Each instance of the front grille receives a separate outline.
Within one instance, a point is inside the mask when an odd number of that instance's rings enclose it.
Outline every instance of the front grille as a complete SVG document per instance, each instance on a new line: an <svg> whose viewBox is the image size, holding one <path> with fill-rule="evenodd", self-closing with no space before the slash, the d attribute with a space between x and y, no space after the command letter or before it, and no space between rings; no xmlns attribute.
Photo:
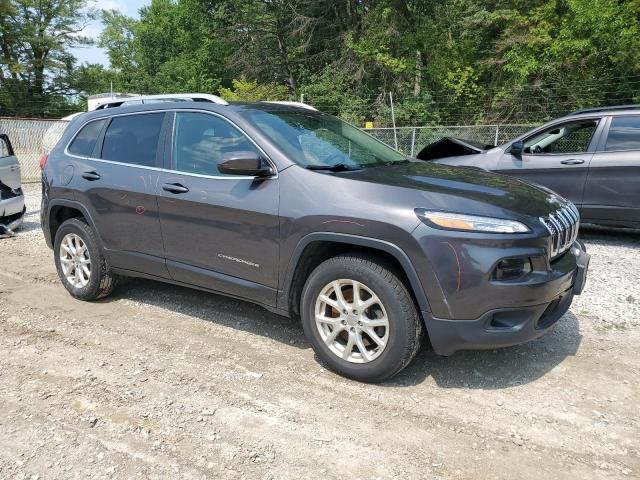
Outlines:
<svg viewBox="0 0 640 480"><path fill-rule="evenodd" d="M578 235L579 223L580 217L577 209L573 204L569 204L546 217L541 217L540 219L550 233L550 259L555 258L567 251L575 241Z"/></svg>

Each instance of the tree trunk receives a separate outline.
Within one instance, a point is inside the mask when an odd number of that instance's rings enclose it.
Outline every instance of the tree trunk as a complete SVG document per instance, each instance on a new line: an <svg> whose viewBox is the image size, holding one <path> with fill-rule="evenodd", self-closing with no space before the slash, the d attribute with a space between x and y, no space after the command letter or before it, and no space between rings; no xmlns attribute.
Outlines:
<svg viewBox="0 0 640 480"><path fill-rule="evenodd" d="M282 66L286 77L286 80L290 95L294 98L298 97L297 96L297 87L295 79L291 70L289 61L288 56L288 50L284 41L279 35L278 38L278 46L282 62Z"/></svg>
<svg viewBox="0 0 640 480"><path fill-rule="evenodd" d="M421 52L418 50L416 50L415 76L414 77L414 96L419 96L421 92L422 69L423 65Z"/></svg>

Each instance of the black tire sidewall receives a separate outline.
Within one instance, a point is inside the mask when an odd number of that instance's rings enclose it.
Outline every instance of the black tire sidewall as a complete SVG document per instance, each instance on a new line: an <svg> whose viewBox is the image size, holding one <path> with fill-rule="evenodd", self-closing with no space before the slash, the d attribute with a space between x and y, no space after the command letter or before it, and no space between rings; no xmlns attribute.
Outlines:
<svg viewBox="0 0 640 480"><path fill-rule="evenodd" d="M361 261L348 257L341 261L341 257L337 257L322 264L313 271L306 282L301 299L301 317L305 335L322 363L334 371L349 378L366 382L375 382L393 375L404 367L408 349L412 349L412 342L416 334L415 317L416 313L413 305L407 305L406 302L413 302L406 291L401 296L385 275ZM382 301L389 320L389 337L387 345L383 353L373 361L362 364L351 363L338 357L328 348L320 336L315 323L315 303L320 291L329 283L338 279L352 279L362 283L372 290ZM412 313L407 314L407 306Z"/></svg>
<svg viewBox="0 0 640 480"><path fill-rule="evenodd" d="M91 227L82 221L77 219L71 219L64 222L58 229L55 236L54 247L54 253L55 263L59 278L69 293L75 298L83 300L93 299L98 296L102 279L104 259L100 247ZM63 273L60 260L60 245L64 237L70 233L78 235L83 241L87 247L89 253L91 264L91 272L88 284L84 287L80 288L75 287L68 282Z"/></svg>

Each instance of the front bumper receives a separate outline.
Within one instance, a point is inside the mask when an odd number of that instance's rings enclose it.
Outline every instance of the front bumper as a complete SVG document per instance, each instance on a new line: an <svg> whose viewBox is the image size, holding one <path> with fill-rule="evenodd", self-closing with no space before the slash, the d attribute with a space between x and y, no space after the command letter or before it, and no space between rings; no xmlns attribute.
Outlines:
<svg viewBox="0 0 640 480"><path fill-rule="evenodd" d="M542 336L567 312L575 295L579 295L584 287L590 257L580 243L576 242L565 256L562 263L563 270L572 265L571 270L562 275L549 274L549 282L535 285L534 289L543 294L540 303L492 309L475 319L444 319L435 317L429 312L423 312L425 323L434 351L440 355L450 355L459 350L495 348L520 344ZM530 294L531 285L512 285L512 293L517 299L525 290Z"/></svg>

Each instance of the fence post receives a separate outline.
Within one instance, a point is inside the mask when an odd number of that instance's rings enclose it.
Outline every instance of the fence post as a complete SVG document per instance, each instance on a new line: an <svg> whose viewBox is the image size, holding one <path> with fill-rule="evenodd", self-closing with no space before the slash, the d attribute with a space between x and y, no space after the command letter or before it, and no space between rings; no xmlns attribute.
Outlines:
<svg viewBox="0 0 640 480"><path fill-rule="evenodd" d="M416 127L413 127L411 145L411 150L410 157L414 157L415 138L416 134Z"/></svg>
<svg viewBox="0 0 640 480"><path fill-rule="evenodd" d="M498 145L499 137L499 125L496 125L496 129L495 136L494 145L496 146Z"/></svg>
<svg viewBox="0 0 640 480"><path fill-rule="evenodd" d="M398 147L398 144L396 127L395 116L393 101L392 94L393 93L389 92L390 103L391 109L392 121L394 133L394 140L395 148L397 151Z"/></svg>

